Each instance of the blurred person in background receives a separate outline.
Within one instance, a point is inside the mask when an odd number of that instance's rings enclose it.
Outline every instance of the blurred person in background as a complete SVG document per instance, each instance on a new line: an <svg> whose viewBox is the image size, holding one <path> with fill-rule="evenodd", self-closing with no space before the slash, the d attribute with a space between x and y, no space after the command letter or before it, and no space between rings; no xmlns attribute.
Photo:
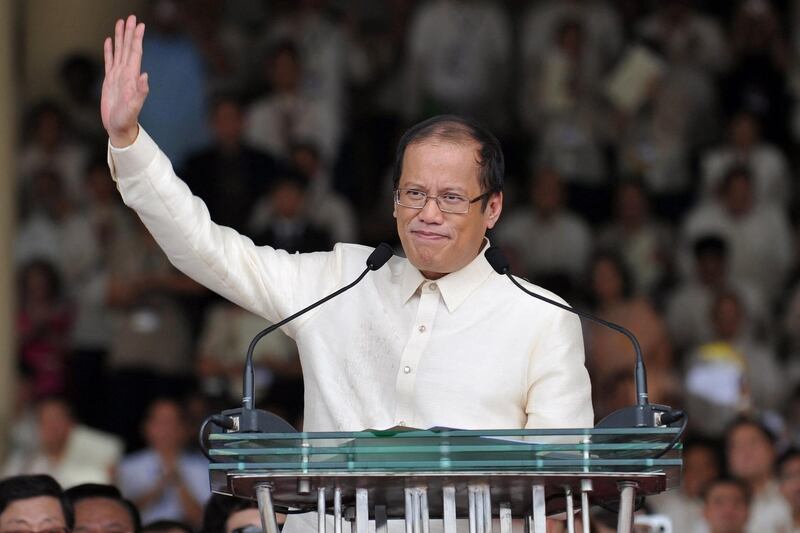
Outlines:
<svg viewBox="0 0 800 533"><path fill-rule="evenodd" d="M776 453L775 448L775 438L769 430L755 419L743 417L733 422L728 428L725 435L725 444L727 460L727 470L732 476L745 483L750 494L750 509L746 531L750 533L760 533L768 531L791 531L791 510L781 494L775 474Z"/></svg>
<svg viewBox="0 0 800 533"><path fill-rule="evenodd" d="M704 502L703 511L704 524L700 523L693 529L683 530L675 529L675 531L694 531L698 533L750 533L772 531L770 532L790 531L782 529L751 529L747 526L748 520L751 516L751 493L749 487L743 482L736 479L726 478L717 478L709 483L704 491L703 498Z"/></svg>
<svg viewBox="0 0 800 533"><path fill-rule="evenodd" d="M142 529L141 533L194 533L195 530L192 525L182 521L174 520L165 520L158 520L145 524Z"/></svg>
<svg viewBox="0 0 800 533"><path fill-rule="evenodd" d="M117 438L80 424L74 418L70 406L64 398L52 397L39 401L36 406L38 443L31 449L19 450L8 458L2 470L3 475L36 474L46 473L53 476L62 486L67 487L83 483L105 483L110 481L112 473L122 455L123 449L122 442Z"/></svg>
<svg viewBox="0 0 800 533"><path fill-rule="evenodd" d="M247 142L281 160L289 160L292 143L302 141L311 141L318 147L326 164L332 164L338 155L342 135L340 119L331 113L330 108L311 98L302 90L304 82L301 58L296 46L291 41L286 40L275 43L263 63L262 70L270 85L270 92L252 103L246 113L244 135Z"/></svg>
<svg viewBox="0 0 800 533"><path fill-rule="evenodd" d="M730 272L732 279L745 282L757 288L764 294L768 305L773 305L779 297L788 273L795 262L791 229L786 214L766 204L756 203L751 173L743 167L735 167L729 170L720 184L717 201L696 206L685 218L681 232L684 271L688 271L689 246L701 235L714 233L724 238L730 250ZM769 264L770 274L764 275L764 266Z"/></svg>
<svg viewBox="0 0 800 533"><path fill-rule="evenodd" d="M777 472L781 493L789 506L791 510L792 522L792 532L800 531L800 451L796 448L791 448L783 453L777 463Z"/></svg>
<svg viewBox="0 0 800 533"><path fill-rule="evenodd" d="M148 129L163 147L176 168L180 168L191 151L207 144L211 137L206 117L208 86L208 64L196 42L186 30L187 11L193 8L186 0L147 0L149 37L143 42L144 53L141 67L149 73L149 82L155 96L143 108L139 117L141 124ZM171 120L163 120L168 115Z"/></svg>
<svg viewBox="0 0 800 533"><path fill-rule="evenodd" d="M59 70L59 77L64 95L64 112L76 137L89 145L102 145L105 135L101 119L97 112L99 104L101 66L94 59L88 55L78 52L69 55L62 60Z"/></svg>
<svg viewBox="0 0 800 533"><path fill-rule="evenodd" d="M684 443L682 455L683 464L681 484L679 488L656 495L647 497L647 503L656 513L668 516L672 523L673 531L678 532L690 533L696 530L697 525L703 521L704 503L703 493L706 487L721 475L721 458L718 452L720 447L718 442L714 441L688 438ZM627 398L633 398L632 394Z"/></svg>
<svg viewBox="0 0 800 533"><path fill-rule="evenodd" d="M255 501L219 494L213 494L207 503L204 512L203 523L200 533L259 533L261 529L261 520L258 507ZM279 524L283 523L284 515L277 514Z"/></svg>
<svg viewBox="0 0 800 533"><path fill-rule="evenodd" d="M63 394L67 387L67 371L68 343L72 318L72 314L62 294L61 281L53 265L45 261L35 260L24 266L18 273L18 305L16 319L16 343L17 359L19 367L30 383L32 399L39 399L51 395Z"/></svg>
<svg viewBox="0 0 800 533"><path fill-rule="evenodd" d="M125 497L131 499L140 510L143 524L163 519L185 521L195 526L201 523L203 505L210 495L207 462L201 456L185 452L190 433L185 424L185 413L181 405L175 400L161 398L152 402L148 408L142 428L147 448L124 457L119 466L116 476L116 483Z"/></svg>
<svg viewBox="0 0 800 533"><path fill-rule="evenodd" d="M515 270L522 273L533 282L559 294L568 295L574 291L585 271L591 250L591 233L586 223L576 214L566 208L565 190L561 177L555 170L541 168L532 178L526 203L511 212L498 226L494 233L497 243L510 252L508 257L514 257L520 263Z"/></svg>
<svg viewBox="0 0 800 533"><path fill-rule="evenodd" d="M716 436L739 414L779 409L783 404L787 391L786 378L773 350L770 346L748 336L744 328L746 322L743 305L735 293L724 292L715 296L710 311L713 328L712 340L695 348L687 357L686 366L685 394L689 409L698 415L696 419L700 424L695 428L707 435Z"/></svg>
<svg viewBox="0 0 800 533"><path fill-rule="evenodd" d="M279 161L263 151L255 148L244 141L244 111L240 100L232 94L222 94L212 99L209 115L213 138L213 143L189 155L182 174L196 196L204 201L212 218L220 224L247 234L247 224L257 200L263 195L280 169Z"/></svg>
<svg viewBox="0 0 800 533"><path fill-rule="evenodd" d="M419 4L408 31L406 49L408 89L404 96L407 106L407 118L413 120L423 116L450 113L472 115L501 137L508 127L509 118L505 103L510 78L512 35L510 23L500 5L486 0L436 0Z"/></svg>
<svg viewBox="0 0 800 533"><path fill-rule="evenodd" d="M140 533L141 523L139 512L133 503L123 498L118 488L112 485L91 483L87 483L71 487L64 492L74 511L75 521L72 533Z"/></svg>
<svg viewBox="0 0 800 533"><path fill-rule="evenodd" d="M671 291L666 302L666 316L670 331L671 338L682 355L688 350L705 343L712 341L715 335L711 309L716 296L724 291L736 294L744 308L740 333L759 340L769 338L772 316L760 290L742 279L732 279L730 274L728 245L724 239L716 234L698 235L692 244L693 274L687 278L682 279Z"/></svg>
<svg viewBox="0 0 800 533"><path fill-rule="evenodd" d="M597 240L599 247L618 250L631 270L636 291L641 294L653 295L665 280L671 270L671 235L670 228L652 215L650 209L650 199L643 183L635 180L627 180L618 184L614 192L614 217L599 233Z"/></svg>
<svg viewBox="0 0 800 533"><path fill-rule="evenodd" d="M589 261L589 286L592 312L600 317L629 329L638 339L648 371L650 397L657 402L656 398L667 398L675 387L675 379L671 347L664 320L649 301L635 292L630 272L618 253L599 249ZM587 366L595 383L602 383L622 369L630 369L631 362L635 360L634 350L629 339L624 335L592 322L584 321L587 351Z"/></svg>
<svg viewBox="0 0 800 533"><path fill-rule="evenodd" d="M356 243L358 234L355 211L347 198L341 195L334 189L331 176L317 147L311 143L300 141L292 145L290 149L292 168L302 176L308 184L302 211L316 227L328 229L333 242ZM254 210L249 225L252 233L264 232L275 220L276 214L269 195L264 195Z"/></svg>
<svg viewBox="0 0 800 533"><path fill-rule="evenodd" d="M63 194L69 203L80 206L84 203L82 179L88 155L87 146L70 139L68 128L64 112L58 104L48 100L40 102L33 106L26 121L27 136L17 157L19 187L23 192L31 186L35 175L45 170L50 170L63 178Z"/></svg>
<svg viewBox="0 0 800 533"><path fill-rule="evenodd" d="M136 220L134 229L129 238L116 240L109 256L109 280L107 286L107 301L113 312L112 340L109 353L109 378L108 382L109 400L108 412L114 415L109 421L110 429L124 438L129 450L141 444L138 426L143 412L152 398L164 395L181 394L191 387L192 353L191 330L185 304L191 298L206 293L201 286L175 269L169 262L142 223Z"/></svg>
<svg viewBox="0 0 800 533"><path fill-rule="evenodd" d="M702 176L702 193L705 201L713 201L720 184L729 169L739 166L749 169L752 178L755 200L785 211L791 200L790 174L789 163L783 152L775 145L762 139L758 118L751 112L739 112L731 120L729 126L729 138L727 143L705 153L701 160Z"/></svg>
<svg viewBox="0 0 800 533"><path fill-rule="evenodd" d="M5 478L0 483L0 531L6 533L14 531L43 531L65 533L69 533L74 523L74 516L72 508L64 494L60 485L50 475L23 475Z"/></svg>

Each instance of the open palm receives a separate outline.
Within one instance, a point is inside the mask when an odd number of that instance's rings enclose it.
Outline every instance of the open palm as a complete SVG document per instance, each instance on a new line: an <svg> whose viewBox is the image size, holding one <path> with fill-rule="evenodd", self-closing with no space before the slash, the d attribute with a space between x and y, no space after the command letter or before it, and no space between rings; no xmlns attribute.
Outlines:
<svg viewBox="0 0 800 533"><path fill-rule="evenodd" d="M110 37L106 38L104 45L105 76L102 88L101 105L101 115L103 124L114 146L121 147L131 144L135 139L138 132L138 117L149 89L146 73L141 73L142 46L145 27L143 23L137 24L135 15L130 15L126 21L118 20L116 24L113 45Z"/></svg>

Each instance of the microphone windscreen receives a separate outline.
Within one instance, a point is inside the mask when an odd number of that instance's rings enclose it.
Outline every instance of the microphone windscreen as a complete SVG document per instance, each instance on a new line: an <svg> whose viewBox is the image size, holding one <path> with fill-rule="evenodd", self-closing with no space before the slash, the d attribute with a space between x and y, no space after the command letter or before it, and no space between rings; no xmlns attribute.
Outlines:
<svg viewBox="0 0 800 533"><path fill-rule="evenodd" d="M384 242L379 244L367 259L366 263L369 269L374 271L380 269L394 254L391 246Z"/></svg>
<svg viewBox="0 0 800 533"><path fill-rule="evenodd" d="M485 253L485 257L494 270L499 274L503 275L507 274L510 269L510 265L508 260L500 248L496 246L490 246Z"/></svg>

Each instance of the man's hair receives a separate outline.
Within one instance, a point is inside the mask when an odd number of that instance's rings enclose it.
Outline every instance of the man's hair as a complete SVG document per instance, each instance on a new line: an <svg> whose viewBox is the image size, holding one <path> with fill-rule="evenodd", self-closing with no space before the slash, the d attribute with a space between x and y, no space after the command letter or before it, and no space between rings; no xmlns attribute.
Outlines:
<svg viewBox="0 0 800 533"><path fill-rule="evenodd" d="M178 529L182 530L186 533L194 533L191 526L184 522L173 520L156 520L158 521L151 522L142 527L141 531L151 533L167 531L173 529Z"/></svg>
<svg viewBox="0 0 800 533"><path fill-rule="evenodd" d="M776 462L776 466L775 471L779 478L782 477L782 471L785 465L791 461L796 459L800 459L800 448L794 447L790 447L780 456Z"/></svg>
<svg viewBox="0 0 800 533"><path fill-rule="evenodd" d="M141 518L138 508L130 501L124 498L118 488L112 485L92 483L86 483L74 486L64 491L64 495L74 509L79 502L85 499L96 498L102 498L111 500L116 502L126 509L129 515L134 527L133 533L138 533L141 529Z"/></svg>
<svg viewBox="0 0 800 533"><path fill-rule="evenodd" d="M745 426L753 427L763 434L773 448L777 443L777 436L760 420L751 416L741 415L734 419L727 427L724 432L724 438L726 445L729 443L732 433L740 427Z"/></svg>
<svg viewBox="0 0 800 533"><path fill-rule="evenodd" d="M733 486L739 489L744 497L747 504L749 505L751 501L752 495L749 485L744 481L740 479L728 476L721 476L712 480L705 485L702 491L702 498L704 503L707 503L710 494L714 488L723 485Z"/></svg>
<svg viewBox="0 0 800 533"><path fill-rule="evenodd" d="M481 209L485 209L488 202L488 196L502 192L504 179L505 166L503 153L498 139L488 130L472 119L454 115L438 115L423 121L413 126L405 132L398 143L396 151L393 175L393 188L398 188L403 168L403 160L406 149L409 145L423 143L430 140L436 140L454 143L474 142L478 144L478 159L476 163L480 166L479 181L483 193L489 193L483 200Z"/></svg>
<svg viewBox="0 0 800 533"><path fill-rule="evenodd" d="M53 497L59 501L67 528L71 529L74 524L74 513L71 505L58 482L51 476L44 474L36 475L23 475L10 477L0 481L0 515L6 510L9 505L16 501L39 497Z"/></svg>
<svg viewBox="0 0 800 533"><path fill-rule="evenodd" d="M233 514L239 511L252 508L257 508L256 502L242 498L238 498L221 494L212 494L204 509L203 522L201 533L223 533L225 530L225 525L229 517Z"/></svg>

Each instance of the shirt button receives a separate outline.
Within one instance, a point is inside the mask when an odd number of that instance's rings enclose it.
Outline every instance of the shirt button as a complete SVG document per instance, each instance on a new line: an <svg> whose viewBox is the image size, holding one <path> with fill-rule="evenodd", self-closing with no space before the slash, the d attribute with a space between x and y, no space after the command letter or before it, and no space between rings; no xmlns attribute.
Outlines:
<svg viewBox="0 0 800 533"><path fill-rule="evenodd" d="M436 283L431 283L429 286L429 290L432 291L436 291L438 287Z"/></svg>
<svg viewBox="0 0 800 533"><path fill-rule="evenodd" d="M425 331L426 329L425 325L420 325L418 329L419 332L421 333Z"/></svg>
<svg viewBox="0 0 800 533"><path fill-rule="evenodd" d="M409 374L411 371L411 367L409 366L405 366L403 370L405 374Z"/></svg>

